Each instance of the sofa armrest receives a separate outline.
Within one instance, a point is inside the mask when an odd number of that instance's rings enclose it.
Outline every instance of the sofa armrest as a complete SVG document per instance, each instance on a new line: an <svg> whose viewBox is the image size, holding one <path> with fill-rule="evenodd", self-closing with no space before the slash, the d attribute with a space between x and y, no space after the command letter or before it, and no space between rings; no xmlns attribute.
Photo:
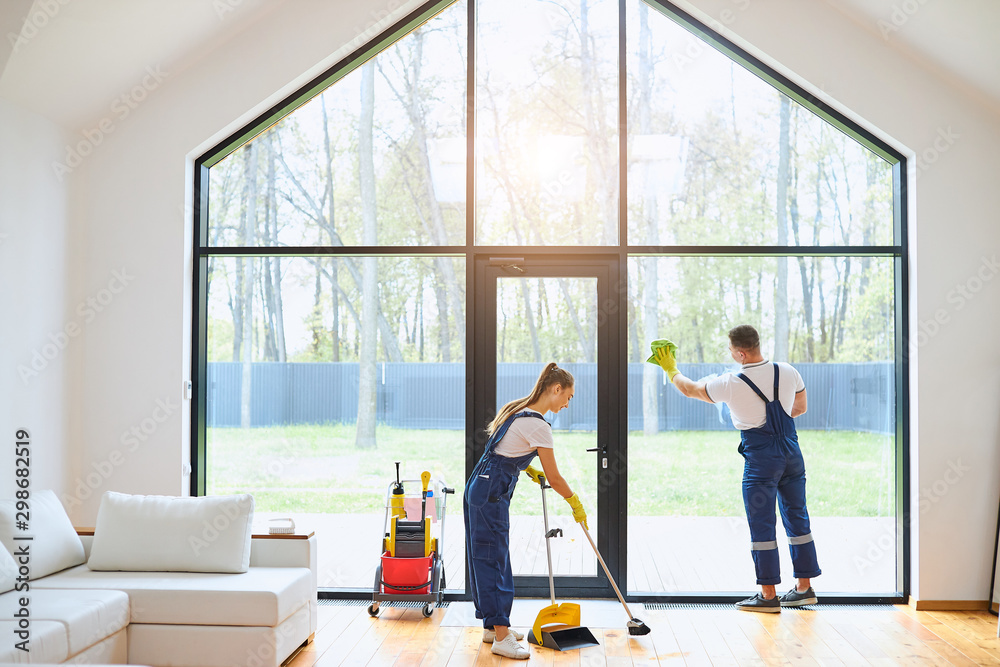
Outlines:
<svg viewBox="0 0 1000 667"><path fill-rule="evenodd" d="M307 534L283 535L254 534L251 538L250 567L307 567L310 571L310 579L313 596L310 602L310 633L316 634L318 613L317 606L318 559L316 538L314 531Z"/></svg>

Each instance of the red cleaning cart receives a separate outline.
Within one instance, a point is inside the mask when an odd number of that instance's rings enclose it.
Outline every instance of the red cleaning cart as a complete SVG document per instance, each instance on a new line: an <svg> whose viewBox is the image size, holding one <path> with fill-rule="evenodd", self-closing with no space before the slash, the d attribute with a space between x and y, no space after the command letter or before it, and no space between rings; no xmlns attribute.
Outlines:
<svg viewBox="0 0 1000 667"><path fill-rule="evenodd" d="M423 479L398 479L390 484L386 494L385 528L380 563L376 570L373 589L373 601L367 610L373 618L379 614L380 601L425 602L421 612L426 618L432 614L432 603L441 605L446 579L442 555L444 543L444 525L446 512L447 496L454 494L454 489L447 487L439 480L429 481L427 499L423 497ZM418 493L401 493L407 487L421 489ZM399 515L405 506L405 519ZM438 530L432 529L436 522Z"/></svg>

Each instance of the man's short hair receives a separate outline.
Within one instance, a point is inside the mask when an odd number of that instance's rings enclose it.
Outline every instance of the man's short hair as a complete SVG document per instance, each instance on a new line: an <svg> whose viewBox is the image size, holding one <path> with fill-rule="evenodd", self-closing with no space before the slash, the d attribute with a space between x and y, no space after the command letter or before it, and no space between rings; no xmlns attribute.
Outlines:
<svg viewBox="0 0 1000 667"><path fill-rule="evenodd" d="M731 345L736 348L746 350L754 350L760 348L760 342L759 335L756 329L752 325L743 324L732 328L728 333Z"/></svg>

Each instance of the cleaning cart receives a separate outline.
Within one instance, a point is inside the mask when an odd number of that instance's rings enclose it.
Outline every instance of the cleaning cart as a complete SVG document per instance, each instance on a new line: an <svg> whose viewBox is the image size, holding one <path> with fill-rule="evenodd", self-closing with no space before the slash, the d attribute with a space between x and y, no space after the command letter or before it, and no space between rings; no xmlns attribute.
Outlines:
<svg viewBox="0 0 1000 667"><path fill-rule="evenodd" d="M426 618L432 615L432 603L441 605L446 581L443 559L444 535L447 496L454 494L454 489L445 486L441 480L432 481L430 473L425 471L419 479L399 479L399 462L396 462L396 481L389 484L386 495L385 517L381 561L376 570L373 589L373 601L367 610L373 618L379 614L380 601L425 602L421 612Z"/></svg>

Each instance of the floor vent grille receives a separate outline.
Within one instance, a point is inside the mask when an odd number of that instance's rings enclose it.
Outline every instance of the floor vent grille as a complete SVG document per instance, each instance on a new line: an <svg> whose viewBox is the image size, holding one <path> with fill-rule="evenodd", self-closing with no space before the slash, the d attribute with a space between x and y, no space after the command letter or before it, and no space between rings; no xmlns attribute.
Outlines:
<svg viewBox="0 0 1000 667"><path fill-rule="evenodd" d="M321 599L317 601L319 606L329 606L340 607L344 606L359 607L366 607L372 604L372 600L340 599ZM426 603L422 602L406 601L384 601L379 603L379 607L422 608ZM438 604L432 603L432 608L448 608L450 604L449 600Z"/></svg>
<svg viewBox="0 0 1000 667"><path fill-rule="evenodd" d="M825 609L834 610L856 610L889 611L893 609L893 605L861 604L820 604L801 607L786 607L782 609L787 611L804 610L811 610L816 611ZM661 610L686 609L692 610L703 609L734 609L733 604L711 603L645 603L643 608L654 611Z"/></svg>

